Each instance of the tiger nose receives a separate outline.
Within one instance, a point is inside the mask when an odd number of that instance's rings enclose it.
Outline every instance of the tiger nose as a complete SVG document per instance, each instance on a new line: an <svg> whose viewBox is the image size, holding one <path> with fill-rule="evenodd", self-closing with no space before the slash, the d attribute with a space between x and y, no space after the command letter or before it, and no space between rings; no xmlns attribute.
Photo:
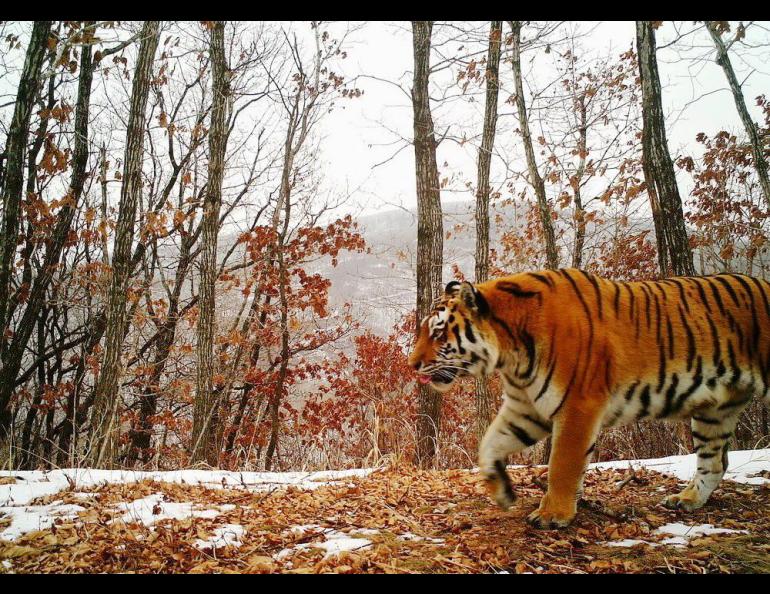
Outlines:
<svg viewBox="0 0 770 594"><path fill-rule="evenodd" d="M409 366L413 367L415 370L419 371L422 365L422 362L412 354L413 355L410 355L407 362Z"/></svg>

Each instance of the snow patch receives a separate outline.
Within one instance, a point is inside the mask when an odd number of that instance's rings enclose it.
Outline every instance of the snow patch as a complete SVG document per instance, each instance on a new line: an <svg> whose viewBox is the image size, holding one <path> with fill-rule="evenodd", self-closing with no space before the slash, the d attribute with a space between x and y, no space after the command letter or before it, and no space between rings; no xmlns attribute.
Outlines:
<svg viewBox="0 0 770 594"><path fill-rule="evenodd" d="M223 512L232 510L235 506L230 504L219 506L215 509L202 508L193 502L167 502L163 501L164 494L151 494L144 498L128 502L121 502L116 505L115 510L125 512L119 519L126 523L135 522L150 526L157 522L168 519L180 520L192 517L207 518L214 518ZM118 520L114 519L110 523Z"/></svg>
<svg viewBox="0 0 770 594"><path fill-rule="evenodd" d="M243 472L192 470L146 472L142 471L83 469L60 469L48 471L0 471L0 477L12 476L17 479L14 484L0 485L0 506L25 504L39 497L54 494L69 488L85 489L107 484L127 484L148 480L180 484L200 485L211 488L245 489L251 491L266 491L289 486L310 490L324 485L341 483L346 479L366 476L376 469L357 469L338 471L298 472Z"/></svg>
<svg viewBox="0 0 770 594"><path fill-rule="evenodd" d="M57 519L71 519L77 517L77 513L86 509L78 505L64 504L59 499L47 505L29 506L6 506L0 507L0 517L10 518L11 524L0 533L0 540L15 540L24 534L38 530L43 530L51 527Z"/></svg>
<svg viewBox="0 0 770 594"><path fill-rule="evenodd" d="M371 547L372 542L368 539L352 537L347 533L342 532L329 528L322 528L317 525L310 524L293 526L286 531L284 531L300 537L313 530L319 530L324 539L307 543L301 543L292 547L283 549L273 556L275 560L281 561L300 551L314 549L321 549L325 551L324 559L328 558L346 551L364 550ZM378 530L352 528L349 533L360 534L376 534Z"/></svg>
<svg viewBox="0 0 770 594"><path fill-rule="evenodd" d="M200 550L223 548L227 546L239 547L242 545L241 538L244 534L245 530L243 526L235 524L227 524L219 528L215 529L214 534L210 539L206 540L198 539L193 545Z"/></svg>
<svg viewBox="0 0 770 594"><path fill-rule="evenodd" d="M70 489L76 498L86 500L97 495L82 490L109 484L128 484L148 480L179 484L201 485L210 488L242 489L253 492L268 491L280 488L292 487L308 490L331 484L346 484L346 479L366 476L376 469L357 469L338 471L300 472L241 472L190 470L148 472L136 471L91 469L83 468L45 471L0 471L0 477L12 477L17 480L12 484L0 485L0 517L10 517L11 525L0 532L0 539L13 540L28 532L49 528L56 518L71 519L85 509L76 505L62 505L61 500L47 505L33 506L27 505L36 499ZM220 506L216 509L198 509L191 503L162 502L160 493L143 499L120 504L114 509L125 512L122 518L125 522L135 521L148 525L164 519L180 519L192 517L212 518L235 506Z"/></svg>
<svg viewBox="0 0 770 594"><path fill-rule="evenodd" d="M684 546L688 544L690 539L702 536L715 534L738 533L748 534L747 530L738 530L723 528L717 528L710 524L706 524L690 526L679 523L670 523L658 528L654 533L661 534L667 534L672 536L661 541L664 544L679 546Z"/></svg>
<svg viewBox="0 0 770 594"><path fill-rule="evenodd" d="M725 474L724 479L746 484L758 485L766 483L770 483L770 479L755 475L770 468L770 449L763 449L759 450L741 450L729 452L728 470ZM695 473L697 467L696 454L684 455L653 459L610 461L591 464L589 468L604 469L623 469L631 467L642 467L662 473L674 475L680 480L689 481Z"/></svg>
<svg viewBox="0 0 770 594"><path fill-rule="evenodd" d="M656 529L652 534L664 535L668 535L668 537L659 542L633 539L627 539L615 541L609 541L598 543L602 545L613 547L631 547L642 544L654 547L665 545L677 547L681 548L687 546L691 540L697 537L718 534L738 533L749 534L747 530L738 530L723 528L717 528L710 524L705 524L689 526L681 523L670 523Z"/></svg>

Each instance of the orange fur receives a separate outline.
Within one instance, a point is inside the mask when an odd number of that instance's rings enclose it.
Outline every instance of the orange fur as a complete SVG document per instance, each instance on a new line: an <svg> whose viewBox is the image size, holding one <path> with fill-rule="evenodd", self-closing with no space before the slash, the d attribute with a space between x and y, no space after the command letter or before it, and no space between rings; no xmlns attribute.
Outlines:
<svg viewBox="0 0 770 594"><path fill-rule="evenodd" d="M537 441L553 429L554 441L549 470L549 490L530 521L539 526L564 526L575 516L576 494L600 427L648 417L672 419L692 417L701 474L719 476L693 483L682 494L668 498L667 504L693 509L703 504L725 471L727 438L752 392L767 397L770 367L770 284L744 275L674 278L656 282L615 282L575 269L515 274L476 285L451 283L434 312L423 321L409 362L419 371L430 375L435 388L445 390L454 380L454 371L482 376L496 369L501 373L506 396L505 403L481 444L480 462L502 506L511 503L501 490L508 479L492 467L494 462Z"/></svg>

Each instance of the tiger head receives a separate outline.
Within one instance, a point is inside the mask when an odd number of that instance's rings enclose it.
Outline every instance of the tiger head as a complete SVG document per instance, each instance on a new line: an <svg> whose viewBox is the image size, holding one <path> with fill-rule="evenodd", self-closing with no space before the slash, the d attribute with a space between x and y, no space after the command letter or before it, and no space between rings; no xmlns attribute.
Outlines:
<svg viewBox="0 0 770 594"><path fill-rule="evenodd" d="M468 282L451 281L446 287L443 296L438 300L431 313L421 321L415 345L407 361L417 372L419 382L429 384L439 392L446 392L459 376L470 375L480 377L494 372L499 352L497 337L488 320L490 312L488 303L480 291Z"/></svg>

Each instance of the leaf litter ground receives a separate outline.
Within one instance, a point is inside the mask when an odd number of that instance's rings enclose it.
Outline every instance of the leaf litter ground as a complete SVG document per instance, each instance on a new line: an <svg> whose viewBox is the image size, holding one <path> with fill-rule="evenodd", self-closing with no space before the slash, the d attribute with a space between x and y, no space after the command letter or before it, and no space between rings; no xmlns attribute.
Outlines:
<svg viewBox="0 0 770 594"><path fill-rule="evenodd" d="M511 467L509 472L519 498L506 513L489 502L480 474L469 470L424 471L404 466L338 476L311 486L301 481L257 489L232 481L211 482L161 481L162 472L131 482L80 484L72 479L64 489L20 502L0 501L0 551L0 573L118 572L389 573L500 573L770 572L770 481L767 476L769 452L763 450L762 464L723 482L705 507L693 513L666 510L659 503L665 494L680 490L685 472L679 462L664 467L664 473L651 469L656 461L630 469L627 463L600 464L587 471L584 500L574 524L563 531L540 531L526 526L525 517L539 502L547 477L544 467ZM0 475L0 489L21 491L25 472Z"/></svg>

